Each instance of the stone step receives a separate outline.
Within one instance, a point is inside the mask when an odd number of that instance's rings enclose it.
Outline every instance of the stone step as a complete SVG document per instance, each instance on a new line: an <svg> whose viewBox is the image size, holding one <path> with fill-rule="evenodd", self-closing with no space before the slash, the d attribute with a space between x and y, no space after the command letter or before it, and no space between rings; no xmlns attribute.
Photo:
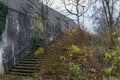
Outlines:
<svg viewBox="0 0 120 80"><path fill-rule="evenodd" d="M29 64L40 64L42 62L38 61L21 61L18 63Z"/></svg>
<svg viewBox="0 0 120 80"><path fill-rule="evenodd" d="M10 72L8 73L12 75L23 76L33 76L33 73L28 73L16 72Z"/></svg>
<svg viewBox="0 0 120 80"><path fill-rule="evenodd" d="M20 63L15 66L23 66L30 67L34 67L38 66L39 68L40 64L24 64L26 63L22 64L24 63Z"/></svg>
<svg viewBox="0 0 120 80"><path fill-rule="evenodd" d="M22 58L22 59L17 65L13 66L9 73L10 74L14 75L27 76L31 76L36 72L40 70L41 69L39 69L42 64L41 61L42 63L42 61L45 57L45 55L35 55L32 53L27 54L25 57Z"/></svg>
<svg viewBox="0 0 120 80"><path fill-rule="evenodd" d="M34 53L32 54L28 54L25 56L42 56L40 57L45 56L43 54L39 55L35 55Z"/></svg>
<svg viewBox="0 0 120 80"><path fill-rule="evenodd" d="M13 69L26 69L33 70L37 70L37 67L32 67L28 66L30 67L26 66L13 66Z"/></svg>
<svg viewBox="0 0 120 80"><path fill-rule="evenodd" d="M18 72L21 73L19 72L26 73L33 73L37 70L35 70L23 69L14 69L14 68L9 71L11 72Z"/></svg>
<svg viewBox="0 0 120 80"><path fill-rule="evenodd" d="M44 59L46 57L42 56L27 56L23 57L23 59Z"/></svg>
<svg viewBox="0 0 120 80"><path fill-rule="evenodd" d="M44 59L35 59L37 58L32 59L28 58L29 59L24 58L24 59L21 60L24 61L42 61Z"/></svg>

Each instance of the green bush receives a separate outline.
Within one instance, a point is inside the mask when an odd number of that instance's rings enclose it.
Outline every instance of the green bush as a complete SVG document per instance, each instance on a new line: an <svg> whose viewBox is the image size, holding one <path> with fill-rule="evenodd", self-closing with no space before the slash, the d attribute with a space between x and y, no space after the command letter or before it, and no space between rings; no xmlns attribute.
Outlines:
<svg viewBox="0 0 120 80"><path fill-rule="evenodd" d="M87 33L83 34L79 31L80 32L75 31L69 32L68 30L68 33L64 33L61 35L60 35L51 42L44 47L46 55L46 57L43 62L43 66L39 69L41 69L40 73L43 75L48 75L58 77L60 77L56 79L63 80L89 80L94 80L98 79L99 80L103 80L103 75L108 76L112 73L115 73L120 66L119 67L120 61L119 57L120 55L120 47L118 47L115 49L109 49L108 47L97 45L93 45L95 46L88 44L91 43L91 36L86 34ZM86 43L87 41L87 45Z"/></svg>
<svg viewBox="0 0 120 80"><path fill-rule="evenodd" d="M104 69L105 74L111 74L113 72L114 68L115 67L109 67Z"/></svg>
<svg viewBox="0 0 120 80"><path fill-rule="evenodd" d="M106 62L108 62L111 66L115 65L119 67L120 63L120 47L118 45L115 50L111 50L107 52L105 52L105 56L104 54Z"/></svg>
<svg viewBox="0 0 120 80"><path fill-rule="evenodd" d="M80 67L77 65L73 63L69 63L69 74L72 76L78 76L80 72Z"/></svg>
<svg viewBox="0 0 120 80"><path fill-rule="evenodd" d="M8 12L8 10L7 6L1 3L0 4L0 40L2 35L2 34L4 30L6 22L6 16Z"/></svg>
<svg viewBox="0 0 120 80"><path fill-rule="evenodd" d="M80 53L80 48L77 46L72 44L71 46L67 48L67 53L70 55L68 56L72 56L76 54Z"/></svg>
<svg viewBox="0 0 120 80"><path fill-rule="evenodd" d="M67 76L68 72L68 66L69 68L68 64L69 60L66 56L67 55L61 54L56 54L52 53L54 54L47 54L45 57L45 58L42 63L43 64L40 68L40 74L43 75L50 75L63 76Z"/></svg>
<svg viewBox="0 0 120 80"><path fill-rule="evenodd" d="M38 47L43 47L45 43L45 39L42 39L38 36L33 36L33 37L32 41L33 39L32 50L36 50L40 48Z"/></svg>
<svg viewBox="0 0 120 80"><path fill-rule="evenodd" d="M96 71L96 69L92 68L89 70L91 73L95 73Z"/></svg>
<svg viewBox="0 0 120 80"><path fill-rule="evenodd" d="M89 79L85 76L81 76L80 80L87 80Z"/></svg>
<svg viewBox="0 0 120 80"><path fill-rule="evenodd" d="M40 48L34 52L35 55L39 55L44 53L44 48L42 47Z"/></svg>

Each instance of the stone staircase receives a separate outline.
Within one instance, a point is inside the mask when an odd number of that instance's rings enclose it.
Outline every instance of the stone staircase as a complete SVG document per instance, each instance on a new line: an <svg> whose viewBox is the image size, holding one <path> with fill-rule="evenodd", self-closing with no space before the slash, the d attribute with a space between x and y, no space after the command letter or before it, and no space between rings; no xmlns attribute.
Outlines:
<svg viewBox="0 0 120 80"><path fill-rule="evenodd" d="M43 61L44 55L43 54L39 55L34 55L33 53L29 53L29 54L22 58L22 60L17 64L13 66L10 70L8 74L14 75L25 76L31 76L38 71L39 71L41 64L42 59Z"/></svg>

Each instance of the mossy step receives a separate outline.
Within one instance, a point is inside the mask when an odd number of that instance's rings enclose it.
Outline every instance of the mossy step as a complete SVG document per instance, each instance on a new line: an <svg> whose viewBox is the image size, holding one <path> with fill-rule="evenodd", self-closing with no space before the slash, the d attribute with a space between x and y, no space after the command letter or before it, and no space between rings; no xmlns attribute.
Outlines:
<svg viewBox="0 0 120 80"><path fill-rule="evenodd" d="M33 70L37 70L37 67L32 67L28 66L30 67L26 66L28 67L24 66L13 66L13 69L26 69Z"/></svg>
<svg viewBox="0 0 120 80"><path fill-rule="evenodd" d="M33 55L27 54L29 55L23 56L26 57L46 57L43 55Z"/></svg>
<svg viewBox="0 0 120 80"><path fill-rule="evenodd" d="M22 59L22 61L32 61L30 62L35 61L43 61L43 59Z"/></svg>
<svg viewBox="0 0 120 80"><path fill-rule="evenodd" d="M31 67L42 66L39 64L26 64L20 63L15 66L22 66Z"/></svg>
<svg viewBox="0 0 120 80"><path fill-rule="evenodd" d="M25 56L45 56L43 55L39 54L41 55L37 54L39 55L32 54L28 54Z"/></svg>
<svg viewBox="0 0 120 80"><path fill-rule="evenodd" d="M33 57L27 56L22 59L44 59L46 57Z"/></svg>
<svg viewBox="0 0 120 80"><path fill-rule="evenodd" d="M13 72L9 72L9 74L13 75L26 76L33 76L33 73L25 73Z"/></svg>
<svg viewBox="0 0 120 80"><path fill-rule="evenodd" d="M45 55L40 55L30 54L25 55L28 56L42 56L43 57Z"/></svg>
<svg viewBox="0 0 120 80"><path fill-rule="evenodd" d="M33 73L37 71L35 70L23 69L11 69L10 72L16 72L29 73Z"/></svg>
<svg viewBox="0 0 120 80"><path fill-rule="evenodd" d="M45 56L45 54L41 54L35 55L33 52L32 54L28 54L25 56Z"/></svg>
<svg viewBox="0 0 120 80"><path fill-rule="evenodd" d="M33 59L29 58L25 58L21 60L24 61L40 61L44 59L39 58L41 59L31 58Z"/></svg>
<svg viewBox="0 0 120 80"><path fill-rule="evenodd" d="M25 56L37 56L34 54L28 54Z"/></svg>
<svg viewBox="0 0 120 80"><path fill-rule="evenodd" d="M30 76L36 72L40 70L41 69L39 69L42 64L41 65L41 61L46 57L43 55L35 55L32 53L30 53L28 54L22 58L22 59L17 65L13 66L9 73L11 74L23 76L25 75L26 76Z"/></svg>
<svg viewBox="0 0 120 80"><path fill-rule="evenodd" d="M21 61L18 63L30 64L40 64L42 62L38 61Z"/></svg>

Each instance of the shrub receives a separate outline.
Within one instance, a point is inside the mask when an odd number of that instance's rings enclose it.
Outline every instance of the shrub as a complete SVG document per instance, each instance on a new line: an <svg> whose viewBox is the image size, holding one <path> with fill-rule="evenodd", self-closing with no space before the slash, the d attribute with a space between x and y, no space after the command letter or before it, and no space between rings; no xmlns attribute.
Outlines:
<svg viewBox="0 0 120 80"><path fill-rule="evenodd" d="M114 74L115 73L119 73L120 65L120 47L118 46L114 49L110 49L105 52L104 53L104 57L102 58L102 62L103 72L107 75Z"/></svg>
<svg viewBox="0 0 120 80"><path fill-rule="evenodd" d="M106 65L104 66L99 63L103 63L101 61L102 59L104 63L108 61L105 59L105 53L108 53L104 50L106 49L101 49L101 46L98 47L99 51L96 50L96 46L91 46L91 36L83 31L76 30L74 29L73 31L69 30L68 32L63 33L57 37L51 42L47 45L46 44L45 49L46 57L43 62L43 66L41 66L41 71L39 72L43 75L55 75L56 77L60 77L61 75L61 78L66 80L70 78L66 78L69 77L71 78L69 79L73 79L78 80L76 79L84 80L88 80L87 78L91 77L95 79L102 76L103 75L101 67L105 72L105 69L107 74L107 69L105 68L108 68L112 65L106 66ZM100 62L98 59L98 58L101 59ZM101 79L102 78L98 79L101 80ZM108 52L109 53L109 50Z"/></svg>
<svg viewBox="0 0 120 80"><path fill-rule="evenodd" d="M67 55L62 54L58 54L52 53L54 54L47 54L45 58L42 63L42 66L40 68L40 74L43 75L55 75L56 77L61 76L67 76L68 72L68 68L69 64L68 66L69 60L66 56Z"/></svg>
<svg viewBox="0 0 120 80"><path fill-rule="evenodd" d="M77 65L73 63L69 63L69 72L70 76L78 76L80 72L80 67Z"/></svg>
<svg viewBox="0 0 120 80"><path fill-rule="evenodd" d="M96 69L92 68L90 70L91 73L95 73L96 71Z"/></svg>
<svg viewBox="0 0 120 80"><path fill-rule="evenodd" d="M79 53L80 51L80 49L75 45L71 45L68 49L68 53Z"/></svg>
<svg viewBox="0 0 120 80"><path fill-rule="evenodd" d="M35 55L39 55L44 53L44 48L42 47L40 48L34 52Z"/></svg>
<svg viewBox="0 0 120 80"><path fill-rule="evenodd" d="M114 67L113 66L111 67L105 68L104 70L105 74L111 74L113 71Z"/></svg>
<svg viewBox="0 0 120 80"><path fill-rule="evenodd" d="M72 56L76 54L80 53L80 48L77 46L72 44L71 46L66 49L68 54L70 55L68 56Z"/></svg>
<svg viewBox="0 0 120 80"><path fill-rule="evenodd" d="M36 33L33 37L32 35L33 44L32 45L32 49L33 51L39 49L39 47L43 47L45 44L45 39L41 39L41 37L40 36L36 36Z"/></svg>
<svg viewBox="0 0 120 80"><path fill-rule="evenodd" d="M78 52L76 53L80 52L81 49L80 49L83 45L87 45L86 46L91 44L91 35L90 35L86 32L80 30L76 28L74 29L70 29L66 32L61 33L58 37L54 38L54 40L47 45L45 47L45 53L67 53L67 51L73 53L75 53ZM70 50L71 49L73 50Z"/></svg>
<svg viewBox="0 0 120 80"><path fill-rule="evenodd" d="M104 56L105 56L105 60L111 64L112 65L119 65L120 63L120 47L118 45L115 50L111 50L107 52L106 52Z"/></svg>
<svg viewBox="0 0 120 80"><path fill-rule="evenodd" d="M89 79L85 76L81 76L80 80L87 80Z"/></svg>

